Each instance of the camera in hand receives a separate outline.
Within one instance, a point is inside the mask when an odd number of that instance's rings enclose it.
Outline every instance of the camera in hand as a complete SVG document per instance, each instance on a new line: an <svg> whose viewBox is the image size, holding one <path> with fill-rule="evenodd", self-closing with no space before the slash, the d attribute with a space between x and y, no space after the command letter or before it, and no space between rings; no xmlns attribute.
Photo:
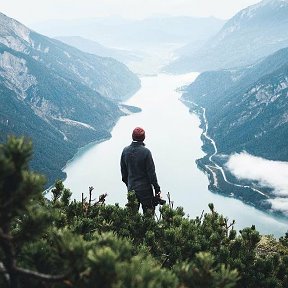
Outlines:
<svg viewBox="0 0 288 288"><path fill-rule="evenodd" d="M153 202L154 206L157 206L159 204L160 205L164 205L166 202L167 201L163 199L159 196L161 195L157 195L153 197Z"/></svg>

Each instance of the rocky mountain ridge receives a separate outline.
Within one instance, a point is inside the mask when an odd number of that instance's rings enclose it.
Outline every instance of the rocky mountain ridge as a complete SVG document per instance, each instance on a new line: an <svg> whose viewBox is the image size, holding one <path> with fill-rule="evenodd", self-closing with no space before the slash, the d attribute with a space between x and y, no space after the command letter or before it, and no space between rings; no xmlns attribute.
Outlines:
<svg viewBox="0 0 288 288"><path fill-rule="evenodd" d="M277 189L259 178L247 177L240 180L229 167L230 159L237 155L249 155L255 158L255 167L258 160L268 164L268 160L288 162L287 137L288 133L288 48L284 48L258 62L248 66L239 68L203 72L187 89L182 97L192 110L200 115L205 132L203 138L203 148L207 155L197 161L198 166L208 174L210 179L209 190L231 197L235 197L266 212L273 213L287 217L287 194L281 194ZM266 166L262 164L263 174ZM242 165L244 170L249 168ZM199 106L205 107L200 109Z"/></svg>
<svg viewBox="0 0 288 288"><path fill-rule="evenodd" d="M195 53L192 49L190 55L186 50L184 55L180 56L164 70L174 72L201 71L230 68L249 65L275 52L280 49L288 46L288 36L287 32L288 28L288 2L281 0L266 0L246 8L239 12L224 24L223 28L213 37L209 40L199 49Z"/></svg>
<svg viewBox="0 0 288 288"><path fill-rule="evenodd" d="M288 97L288 85L287 81L288 77L288 48L284 48L254 65L239 69L214 71L205 72L199 75L198 79L188 87L187 92L183 97L192 100L206 108L206 111L209 123L209 134L216 140L218 147L220 153L228 154L232 152L237 152L245 150L252 154L275 160L288 160L288 149L286 149L286 143L285 138L288 133L287 123Z"/></svg>
<svg viewBox="0 0 288 288"><path fill-rule="evenodd" d="M126 99L140 87L140 81L126 66L111 58L105 58L82 52L61 42L36 33L15 20L0 13L0 89L1 93L0 102L0 139L2 143L8 134L24 135L30 137L33 141L36 155L32 163L32 167L44 172L48 177L49 185L57 177L64 177L60 170L80 147L92 141L96 141L110 137L110 131L119 117L124 114L118 107L118 103Z"/></svg>
<svg viewBox="0 0 288 288"><path fill-rule="evenodd" d="M60 36L54 38L76 48L82 51L93 54L103 57L110 57L119 61L125 64L125 65L129 65L130 62L135 61L139 61L142 59L143 55L140 54L132 51L120 49L110 48L106 47L95 41L90 40L79 36Z"/></svg>

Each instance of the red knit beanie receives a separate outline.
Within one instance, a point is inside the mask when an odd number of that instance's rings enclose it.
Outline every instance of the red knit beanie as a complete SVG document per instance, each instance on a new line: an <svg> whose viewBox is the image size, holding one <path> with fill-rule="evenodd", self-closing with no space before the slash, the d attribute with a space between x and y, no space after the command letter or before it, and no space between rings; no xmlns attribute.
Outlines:
<svg viewBox="0 0 288 288"><path fill-rule="evenodd" d="M135 141L144 141L145 137L145 133L144 129L140 127L136 127L133 131L132 135L132 139Z"/></svg>

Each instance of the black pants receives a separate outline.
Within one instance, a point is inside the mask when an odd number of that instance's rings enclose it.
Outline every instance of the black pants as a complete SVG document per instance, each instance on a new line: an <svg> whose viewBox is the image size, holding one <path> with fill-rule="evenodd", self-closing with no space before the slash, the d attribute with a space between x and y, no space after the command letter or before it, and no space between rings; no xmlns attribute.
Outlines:
<svg viewBox="0 0 288 288"><path fill-rule="evenodd" d="M139 207L140 207L140 203L141 203L142 211L143 209L143 214L150 214L154 215L155 211L155 206L153 204L152 197L149 201L141 202L139 203Z"/></svg>
<svg viewBox="0 0 288 288"><path fill-rule="evenodd" d="M143 209L143 214L149 214L147 213L154 215L155 209L155 207L153 203L153 196L154 198L152 187L149 189L134 191L136 192L136 196L139 202L138 210L141 202L142 211Z"/></svg>

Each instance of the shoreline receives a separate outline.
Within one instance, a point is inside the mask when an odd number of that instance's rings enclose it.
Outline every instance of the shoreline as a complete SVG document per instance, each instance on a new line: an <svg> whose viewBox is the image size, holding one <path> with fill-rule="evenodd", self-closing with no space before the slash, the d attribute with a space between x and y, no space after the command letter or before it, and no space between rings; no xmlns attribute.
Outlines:
<svg viewBox="0 0 288 288"><path fill-rule="evenodd" d="M63 182L66 180L67 176L67 175L64 171L67 166L78 157L85 153L87 148L91 147L89 146L94 146L95 144L99 144L110 139L112 137L110 133L110 137L106 137L92 141L85 145L77 149L76 153L74 154L72 158L69 159L66 163L61 169L60 171L65 174L64 177L60 177L53 182L53 184L52 184L43 191L43 195L45 196L50 193L51 189L55 186L56 181L60 180ZM60 176L60 173L59 174Z"/></svg>
<svg viewBox="0 0 288 288"><path fill-rule="evenodd" d="M88 148L97 144L99 144L108 140L112 137L110 132L112 131L114 125L111 130L111 131L109 131L110 135L109 137L104 137L93 141L88 143L85 145L77 149L77 151L73 156L73 157L68 160L65 165L61 169L61 171L65 173L63 170L73 161L78 157L82 155L82 154L86 152L87 148ZM67 176L63 179L61 180L65 180Z"/></svg>
<svg viewBox="0 0 288 288"><path fill-rule="evenodd" d="M67 175L64 171L67 167L69 164L82 155L91 147L93 147L93 146L109 140L113 137L111 133L114 128L121 117L123 117L128 116L132 114L142 112L141 108L134 106L128 105L124 103L119 103L118 105L119 109L123 112L123 115L118 118L113 125L108 131L109 135L105 137L100 138L90 142L81 147L79 147L73 157L68 160L65 165L61 168L61 172L65 174L64 178L59 179L64 182L66 180L67 176ZM50 186L44 191L50 191L52 187L53 189L54 184Z"/></svg>
<svg viewBox="0 0 288 288"><path fill-rule="evenodd" d="M253 207L273 217L277 218L277 220L287 220L288 218L282 213L271 210L271 205L266 201L273 198L267 191L247 185L239 184L240 182L230 181L227 171L212 159L215 156L217 156L217 147L215 142L208 134L208 122L205 113L205 109L194 102L184 99L179 100L190 109L190 112L198 116L200 120L200 128L202 129L201 138L203 144L202 149L206 156L196 160L197 167L208 177L209 182L208 189L212 192L227 197L229 197L240 200L244 203Z"/></svg>

